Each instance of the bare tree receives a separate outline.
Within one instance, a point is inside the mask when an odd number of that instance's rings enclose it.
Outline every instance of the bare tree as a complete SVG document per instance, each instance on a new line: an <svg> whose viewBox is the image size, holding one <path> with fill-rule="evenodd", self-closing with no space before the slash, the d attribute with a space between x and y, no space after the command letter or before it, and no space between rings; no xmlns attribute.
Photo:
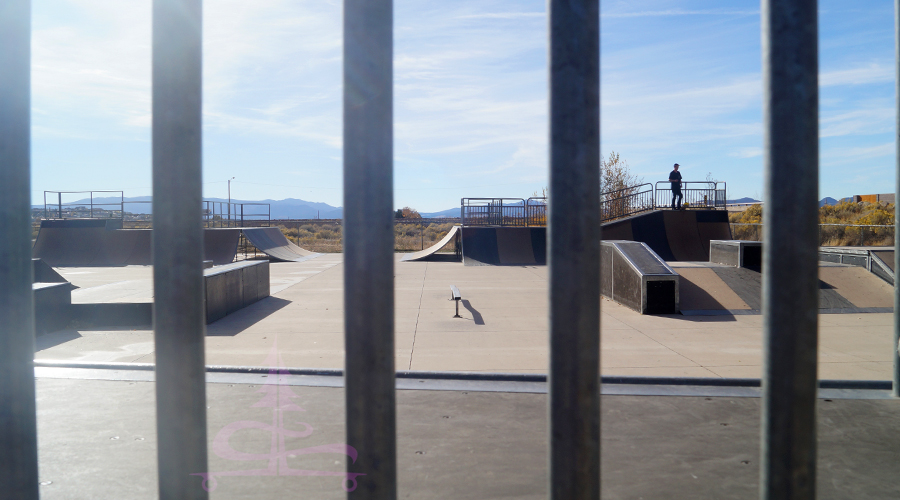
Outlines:
<svg viewBox="0 0 900 500"><path fill-rule="evenodd" d="M602 218L608 220L624 216L632 212L640 202L632 197L638 190L638 186L643 184L644 180L631 172L626 160L621 158L619 153L611 151L608 158L601 161L601 196Z"/></svg>

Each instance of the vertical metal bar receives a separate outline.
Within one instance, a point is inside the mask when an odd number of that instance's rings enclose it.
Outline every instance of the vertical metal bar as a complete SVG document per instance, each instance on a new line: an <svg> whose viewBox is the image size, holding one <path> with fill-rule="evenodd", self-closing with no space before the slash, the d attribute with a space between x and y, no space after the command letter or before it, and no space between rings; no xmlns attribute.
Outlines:
<svg viewBox="0 0 900 500"><path fill-rule="evenodd" d="M8 0L0 3L0 117L0 236L0 319L0 435L0 496L26 500L38 498L38 460L35 391L33 362L34 352L34 310L32 284L30 201L30 103L31 45L31 0Z"/></svg>
<svg viewBox="0 0 900 500"><path fill-rule="evenodd" d="M358 488L347 496L356 499L395 499L397 493L394 340L394 287L393 174L392 58L393 0L344 0L344 99L343 103L344 205L344 257L346 424L348 444L356 448L358 457L354 464L348 461L348 472L367 474L359 477Z"/></svg>
<svg viewBox="0 0 900 500"><path fill-rule="evenodd" d="M900 0L895 0L894 5L895 9L895 98L896 102L895 141L896 182L895 189L895 222L894 233L895 245L894 260L894 270L900 269L900 234L897 230L896 222L900 220ZM900 274L895 270L894 297L894 330L892 360L893 358L893 381L892 392L894 397L900 397L900 286L897 282L897 278Z"/></svg>
<svg viewBox="0 0 900 500"><path fill-rule="evenodd" d="M817 0L761 0L765 143L765 188L763 286L764 348L765 354L763 380L760 497L766 499L811 499L815 498L818 283L818 93Z"/></svg>
<svg viewBox="0 0 900 500"><path fill-rule="evenodd" d="M204 346L205 334L203 259L201 153L201 98L202 0L153 0L152 108L153 202L153 246L155 299L153 317L155 336L159 490L160 499L207 499L208 495L202 487L200 477L190 474L207 472L207 444Z"/></svg>
<svg viewBox="0 0 900 500"><path fill-rule="evenodd" d="M62 205L61 196L62 192L58 193L58 214L60 219L62 219Z"/></svg>
<svg viewBox="0 0 900 500"><path fill-rule="evenodd" d="M600 93L599 0L549 0L550 59L550 195L549 199L550 351L549 390L550 450L550 499L600 499L600 312Z"/></svg>

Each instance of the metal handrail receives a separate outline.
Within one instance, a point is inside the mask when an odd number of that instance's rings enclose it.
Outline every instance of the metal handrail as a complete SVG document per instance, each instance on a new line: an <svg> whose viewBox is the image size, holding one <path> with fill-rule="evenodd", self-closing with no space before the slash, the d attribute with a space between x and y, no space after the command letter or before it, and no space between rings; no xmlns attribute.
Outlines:
<svg viewBox="0 0 900 500"><path fill-rule="evenodd" d="M97 191L43 191L44 201L44 218L51 219L48 207L54 206L52 202L48 203L47 194L57 194L56 212L57 218L61 219L65 218L63 214L63 207L71 206L72 207L81 207L90 206L90 211L87 218L94 218L94 207L113 206L118 206L120 218L124 218L124 192L112 190L101 190ZM94 193L117 193L120 199L118 203L93 203ZM88 194L89 200L87 204L80 202L75 202L63 203L62 196L69 194ZM108 212L116 213L116 210L108 210ZM116 218L114 217L102 217L105 218Z"/></svg>
<svg viewBox="0 0 900 500"><path fill-rule="evenodd" d="M656 209L654 190L653 185L649 183L640 184L601 193L601 221L603 222L616 219L643 212ZM643 189L646 185L647 189Z"/></svg>
<svg viewBox="0 0 900 500"><path fill-rule="evenodd" d="M686 204L686 208L699 208L710 209L725 208L727 200L727 190L726 183L721 181L681 181L682 202ZM660 187L660 185L672 184L667 180L665 181L657 181L655 186L656 196L656 203L660 206L667 206L671 205L672 198L670 194L665 195L665 198L661 198L662 193L672 193L671 187ZM703 187L691 187L693 186L705 186Z"/></svg>
<svg viewBox="0 0 900 500"><path fill-rule="evenodd" d="M545 226L547 222L548 199L544 197L531 197L526 199L518 198L461 198L460 220L464 226L517 226L522 227ZM669 206L670 202L662 199L664 193L670 193L672 189L659 186L669 181L657 181L655 185L651 183L643 183L600 193L601 221L605 222L656 209ZM719 181L682 181L682 192L688 208L726 209L726 183Z"/></svg>

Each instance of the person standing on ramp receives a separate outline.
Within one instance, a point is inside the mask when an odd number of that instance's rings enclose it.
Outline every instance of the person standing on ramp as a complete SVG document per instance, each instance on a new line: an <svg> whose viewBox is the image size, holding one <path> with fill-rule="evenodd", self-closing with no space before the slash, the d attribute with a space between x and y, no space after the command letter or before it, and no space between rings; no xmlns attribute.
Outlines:
<svg viewBox="0 0 900 500"><path fill-rule="evenodd" d="M681 190L681 181L682 177L678 170L679 170L679 164L675 163L672 171L669 176L669 181L671 184L672 196L673 194L672 203L672 209L677 210L682 209L682 204L683 196ZM676 205L676 198L678 199L678 203Z"/></svg>

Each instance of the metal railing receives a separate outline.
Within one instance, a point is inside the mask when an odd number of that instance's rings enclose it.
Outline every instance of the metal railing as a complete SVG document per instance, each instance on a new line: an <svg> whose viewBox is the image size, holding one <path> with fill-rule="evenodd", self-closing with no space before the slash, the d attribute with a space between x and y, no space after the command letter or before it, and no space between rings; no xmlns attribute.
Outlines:
<svg viewBox="0 0 900 500"><path fill-rule="evenodd" d="M43 191L44 203L44 218L66 219L73 218L88 218L121 219L124 213L124 196L123 191ZM118 201L110 202L95 202L94 197L95 193L113 194L118 196ZM87 200L79 200L71 202L63 202L64 195L74 195L87 195Z"/></svg>
<svg viewBox="0 0 900 500"><path fill-rule="evenodd" d="M601 193L601 221L608 221L656 209L653 184L646 183Z"/></svg>
<svg viewBox="0 0 900 500"><path fill-rule="evenodd" d="M271 219L271 208L270 204L264 203L250 203L226 202L203 200L203 219L205 227L244 227L245 223L252 221L257 222L264 222L268 223Z"/></svg>
<svg viewBox="0 0 900 500"><path fill-rule="evenodd" d="M694 181L682 182L681 188L683 208L690 209L726 209L726 182ZM655 201L656 207L673 207L673 191L669 181L657 181L655 188L656 193Z"/></svg>
<svg viewBox="0 0 900 500"><path fill-rule="evenodd" d="M547 222L547 210L548 206L546 197L530 197L525 202L525 215L526 219L525 224L527 226L546 226Z"/></svg>
<svg viewBox="0 0 900 500"><path fill-rule="evenodd" d="M766 237L763 293L764 367L762 381L760 497L814 499L816 480L816 408L818 288L816 237L818 170L818 63L817 2L805 0L763 0L762 40L766 194ZM550 0L550 190L560 210L551 212L548 252L550 293L549 440L549 498L598 498L600 494L600 424L609 414L600 412L599 237L599 140L599 1ZM201 157L202 21L200 0L154 0L152 23L152 132L154 203L154 321L158 483L160 498L207 499L191 471L207 471L207 454L201 223L195 204L201 197ZM348 475L359 478L365 498L396 499L397 487L393 253L391 247L392 189L393 3L389 0L344 0L344 103L344 132L345 251L346 440L361 452L353 464L348 462ZM31 1L8 0L0 20L0 182L0 213L5 224L0 244L0 327L0 407L5 412L0 434L0 484L8 498L38 499L38 456L34 372L34 315L29 238L30 173ZM892 347L895 397L900 386L896 330ZM706 202L718 207L718 193L708 193ZM505 221L502 208L485 216ZM895 329L900 321L900 307L895 308Z"/></svg>
<svg viewBox="0 0 900 500"><path fill-rule="evenodd" d="M43 219L94 218L119 219L140 227L152 225L152 200L126 201L122 191L44 191ZM210 200L203 200L201 210L204 227L212 228L243 227L251 222L253 226L269 225L271 220L271 205L267 203L229 202ZM94 193L117 193L120 199L115 202L95 202ZM64 202L62 197L67 194L88 194L88 201L80 200L73 202ZM128 209L144 205L148 210ZM115 207L114 211L101 207Z"/></svg>
<svg viewBox="0 0 900 500"><path fill-rule="evenodd" d="M519 226L524 227L528 225L528 220L526 206L526 200L521 198L461 198L461 217L463 226Z"/></svg>
<svg viewBox="0 0 900 500"><path fill-rule="evenodd" d="M461 198L461 222L465 226L541 227L547 224L548 200L544 197L532 197L527 199L515 198ZM600 203L601 223L641 213L671 206L671 187L661 188L657 186L668 181L659 181L656 186L646 183L600 193ZM685 208L710 210L725 209L726 189L724 182L691 182L684 185L701 187L688 187L682 189L685 199Z"/></svg>

